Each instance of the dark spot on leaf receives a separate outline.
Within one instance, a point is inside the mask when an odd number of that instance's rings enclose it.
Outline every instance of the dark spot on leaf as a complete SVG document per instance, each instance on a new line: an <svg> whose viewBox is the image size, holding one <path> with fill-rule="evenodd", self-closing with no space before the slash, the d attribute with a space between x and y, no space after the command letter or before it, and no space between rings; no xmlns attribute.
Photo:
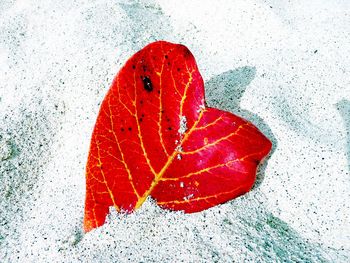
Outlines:
<svg viewBox="0 0 350 263"><path fill-rule="evenodd" d="M142 66L144 72L148 71L147 70L147 66L145 65Z"/></svg>
<svg viewBox="0 0 350 263"><path fill-rule="evenodd" d="M127 129L130 131L133 129L130 127Z"/></svg>
<svg viewBox="0 0 350 263"><path fill-rule="evenodd" d="M124 128L121 128L121 131L124 132Z"/></svg>
<svg viewBox="0 0 350 263"><path fill-rule="evenodd" d="M184 46L184 57L187 58L193 56L192 54L188 48Z"/></svg>
<svg viewBox="0 0 350 263"><path fill-rule="evenodd" d="M179 68L177 68L178 73L181 69Z"/></svg>
<svg viewBox="0 0 350 263"><path fill-rule="evenodd" d="M143 120L142 116L140 119L139 117L139 122L142 122Z"/></svg>
<svg viewBox="0 0 350 263"><path fill-rule="evenodd" d="M171 64L170 62L167 63L169 67Z"/></svg>
<svg viewBox="0 0 350 263"><path fill-rule="evenodd" d="M160 94L160 90L158 90L157 93Z"/></svg>
<svg viewBox="0 0 350 263"><path fill-rule="evenodd" d="M146 115L142 114L140 115L143 117Z"/></svg>
<svg viewBox="0 0 350 263"><path fill-rule="evenodd" d="M168 127L168 130L172 130L172 127Z"/></svg>
<svg viewBox="0 0 350 263"><path fill-rule="evenodd" d="M165 59L168 59L168 55L165 55Z"/></svg>
<svg viewBox="0 0 350 263"><path fill-rule="evenodd" d="M316 54L318 52L317 48L316 51L315 49L313 53Z"/></svg>
<svg viewBox="0 0 350 263"><path fill-rule="evenodd" d="M132 65L132 68L135 69L137 67L134 65Z"/></svg>
<svg viewBox="0 0 350 263"><path fill-rule="evenodd" d="M164 113L165 110L163 109L161 109L161 113Z"/></svg>
<svg viewBox="0 0 350 263"><path fill-rule="evenodd" d="M140 104L143 104L143 100L140 100Z"/></svg>
<svg viewBox="0 0 350 263"><path fill-rule="evenodd" d="M144 85L144 89L149 92L153 91L153 86L151 81L149 77L146 76L142 78L143 83Z"/></svg>

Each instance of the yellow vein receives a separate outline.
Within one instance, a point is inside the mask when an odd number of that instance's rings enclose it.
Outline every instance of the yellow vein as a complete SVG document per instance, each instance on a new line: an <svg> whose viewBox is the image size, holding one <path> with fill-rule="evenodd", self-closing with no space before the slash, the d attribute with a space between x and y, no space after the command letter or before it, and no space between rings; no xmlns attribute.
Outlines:
<svg viewBox="0 0 350 263"><path fill-rule="evenodd" d="M117 87L118 99L121 105L123 105L123 107L131 114L129 115L133 115L133 114L129 108L122 102L120 94L120 90L118 89L120 89L119 82L119 78L118 76L116 81ZM109 106L111 105L110 102L110 98L108 102ZM112 116L111 113L112 114L110 111L110 117ZM131 100L130 96L128 94L128 96L130 99Z"/></svg>
<svg viewBox="0 0 350 263"><path fill-rule="evenodd" d="M213 198L218 198L219 196L226 195L233 193L243 188L248 185L241 185L230 191L222 192L219 193L214 195L210 195L208 196L195 198L191 199L183 200L177 200L161 202L156 202L160 205L169 204L181 204L188 203L205 200Z"/></svg>
<svg viewBox="0 0 350 263"><path fill-rule="evenodd" d="M104 181L102 181L93 175L93 173L91 173L90 168L86 167L86 171L87 179L88 177L90 181L90 177L91 177L98 182L102 184L104 184ZM89 162L90 164L90 161Z"/></svg>
<svg viewBox="0 0 350 263"><path fill-rule="evenodd" d="M96 216L95 209L97 202L96 204L96 200L95 198L92 190L91 189L90 187L89 190L91 194L92 198L94 202L94 207L92 209L94 219L95 225L95 227L98 227L97 217Z"/></svg>
<svg viewBox="0 0 350 263"><path fill-rule="evenodd" d="M200 174L205 172L209 172L211 170L222 167L227 166L234 162L236 162L239 160L232 160L223 164L220 164L213 166L205 168L196 172L189 173L180 177L174 178L161 178L160 181L177 181L182 179L191 177L191 176ZM233 168L228 167L229 169L233 170L235 169L231 169Z"/></svg>
<svg viewBox="0 0 350 263"><path fill-rule="evenodd" d="M159 98L159 110L158 129L158 133L160 137L160 141L164 152L166 155L166 156L170 156L169 155L167 151L163 140L162 127L161 125L163 112L162 105L162 84L162 76L164 67L165 59L164 57L162 63L161 71L158 76L159 76L159 91L160 89ZM161 43L161 48L164 55L164 52Z"/></svg>
<svg viewBox="0 0 350 263"><path fill-rule="evenodd" d="M151 171L155 176L156 174L156 173L150 162L150 160L148 157L146 150L144 146L143 139L141 133L140 124L139 122L137 108L135 104L135 112L134 116L136 120L137 123L138 135L140 141L140 145L142 149L144 155L147 163ZM136 101L137 93L136 76L136 72L134 72L134 83L135 95L135 99ZM138 197L139 199L139 196Z"/></svg>
<svg viewBox="0 0 350 263"><path fill-rule="evenodd" d="M180 154L184 155L188 155L197 153L202 151L212 146L216 145L222 141L227 140L231 137L237 135L237 134L241 128L242 129L246 124L242 124L233 132L211 143L209 143L201 147L196 149L197 150L189 151L185 151Z"/></svg>
<svg viewBox="0 0 350 263"><path fill-rule="evenodd" d="M175 62L175 60L173 64L172 64L170 72L173 83L174 88L179 96L181 97L181 94L177 88L175 79L173 75L173 69Z"/></svg>
<svg viewBox="0 0 350 263"><path fill-rule="evenodd" d="M208 124L207 124L204 126L198 127L195 129L196 131L200 130L204 130L211 126L215 125L221 120L223 120L223 118L221 115L220 117L216 119L212 122Z"/></svg>
<svg viewBox="0 0 350 263"><path fill-rule="evenodd" d="M174 159L179 152L178 151L174 151L171 156L169 156L167 161L166 163L158 174L155 175L155 177L152 182L150 187L149 188L142 196L137 202L135 206L135 209L139 208L150 194L154 188L158 183L160 179L161 179L165 172L171 164ZM190 130L186 133L185 134L183 139L181 142L180 146L186 141L194 129L198 124L202 117L205 110L202 110L199 115L198 119L197 120L193 125Z"/></svg>
<svg viewBox="0 0 350 263"><path fill-rule="evenodd" d="M114 137L118 147L118 149L121 155L122 159L122 163L123 163L126 170L127 171L129 180L132 187L138 199L139 197L139 195L134 185L132 178L130 169L129 169L127 164L125 161L124 153L123 152L121 148L119 143L118 138L115 132L114 125L111 115L112 114L112 110L110 104L110 98L109 96L108 106L110 114L110 120L112 133ZM118 87L117 87L118 89L120 88Z"/></svg>
<svg viewBox="0 0 350 263"><path fill-rule="evenodd" d="M119 207L116 204L114 198L114 196L111 190L108 185L104 172L102 168L102 164L101 160L99 144L96 142L96 138L94 138L96 143L97 149L98 158L98 162L97 167L99 167L103 178L104 183L109 193L109 194L114 206L116 207L117 211L119 211Z"/></svg>
<svg viewBox="0 0 350 263"><path fill-rule="evenodd" d="M184 93L181 100L180 107L180 116L183 116L183 108L185 100L186 99L189 86L192 84L193 79L193 75L192 75L195 70L192 70L190 73L187 65L187 62L185 61L186 68L188 73L189 73L189 78L184 90Z"/></svg>

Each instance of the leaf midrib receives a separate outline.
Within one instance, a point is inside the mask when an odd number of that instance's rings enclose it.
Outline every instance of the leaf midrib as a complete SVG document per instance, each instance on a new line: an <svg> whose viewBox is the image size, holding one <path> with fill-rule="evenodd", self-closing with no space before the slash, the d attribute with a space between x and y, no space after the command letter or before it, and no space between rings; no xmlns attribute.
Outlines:
<svg viewBox="0 0 350 263"><path fill-rule="evenodd" d="M138 209L145 201L149 195L150 195L154 188L158 183L168 168L172 163L174 159L177 154L181 154L181 152L174 150L171 156L169 156L167 161L159 173L155 174L155 177L152 182L150 187L149 188L138 200L135 206L135 209ZM179 145L180 146L182 146L186 141L198 124L202 117L205 110L205 108L201 110L199 115L198 118L189 131L185 133L185 135Z"/></svg>

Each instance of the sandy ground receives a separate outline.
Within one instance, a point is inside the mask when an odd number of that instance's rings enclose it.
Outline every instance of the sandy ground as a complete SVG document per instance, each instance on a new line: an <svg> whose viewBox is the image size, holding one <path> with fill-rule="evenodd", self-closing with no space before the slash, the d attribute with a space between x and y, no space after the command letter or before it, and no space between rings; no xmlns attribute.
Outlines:
<svg viewBox="0 0 350 263"><path fill-rule="evenodd" d="M213 1L124 1L62 0L58 1L0 0L0 262L264 262L350 262L350 73L350 2L318 0L305 1L253 0ZM108 223L84 236L82 226L85 191L85 177L84 172L90 137L100 104L114 76L129 56L150 42L160 39L185 44L194 54L205 82L209 105L234 112L252 121L273 141L273 152L259 173L257 186L249 194L201 213L188 215L161 210L150 200L138 211L130 216L119 215L112 211Z"/></svg>

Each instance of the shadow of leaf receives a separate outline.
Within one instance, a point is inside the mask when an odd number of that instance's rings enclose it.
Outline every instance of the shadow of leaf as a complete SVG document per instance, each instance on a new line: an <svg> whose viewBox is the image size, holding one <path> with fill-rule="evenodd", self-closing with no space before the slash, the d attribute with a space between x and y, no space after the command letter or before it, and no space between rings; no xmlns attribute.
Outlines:
<svg viewBox="0 0 350 263"><path fill-rule="evenodd" d="M350 101L345 99L339 101L336 105L337 110L339 111L341 116L343 119L346 135L347 142L346 143L346 151L348 166L349 172L350 170Z"/></svg>
<svg viewBox="0 0 350 263"><path fill-rule="evenodd" d="M270 153L266 158L266 160L270 158L277 147L277 141L270 128L264 121L263 119L256 114L244 109L240 108L240 102L247 87L255 77L256 73L256 67L244 66L223 73L215 76L205 83L208 105L232 112L235 114L244 118L252 123L262 131L272 142L272 149ZM258 187L263 182L264 174L267 164L265 160L259 168L256 181L254 188Z"/></svg>

